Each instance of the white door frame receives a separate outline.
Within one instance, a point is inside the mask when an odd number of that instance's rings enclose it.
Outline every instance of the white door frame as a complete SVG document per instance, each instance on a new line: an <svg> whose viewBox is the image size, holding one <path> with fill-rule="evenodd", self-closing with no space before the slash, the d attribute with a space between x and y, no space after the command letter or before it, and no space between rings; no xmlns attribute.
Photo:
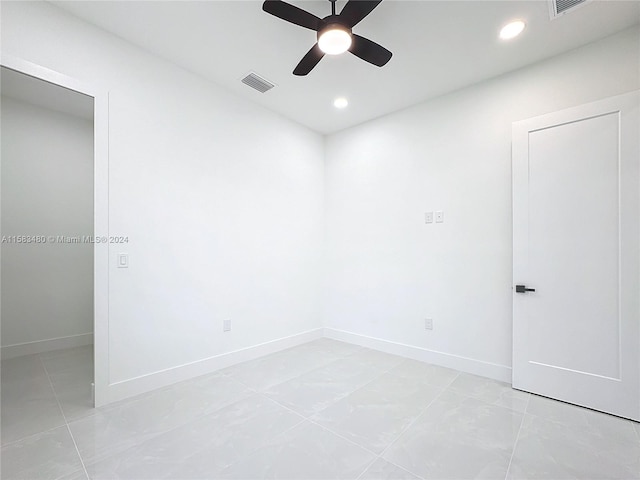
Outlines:
<svg viewBox="0 0 640 480"><path fill-rule="evenodd" d="M94 404L97 407L108 403L109 371L109 306L108 302L109 290L109 251L108 236L109 232L108 187L109 158L108 153L108 92L32 62L8 55L1 54L0 65L7 68L80 93L94 98L94 238L107 238L106 242L94 243L94 374L95 389Z"/></svg>

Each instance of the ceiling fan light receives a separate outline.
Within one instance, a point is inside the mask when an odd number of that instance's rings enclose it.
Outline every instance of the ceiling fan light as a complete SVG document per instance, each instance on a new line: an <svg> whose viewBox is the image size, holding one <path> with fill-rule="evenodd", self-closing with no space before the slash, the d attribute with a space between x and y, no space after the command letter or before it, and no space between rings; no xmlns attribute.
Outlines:
<svg viewBox="0 0 640 480"><path fill-rule="evenodd" d="M352 39L351 35L344 27L338 26L332 26L322 31L318 39L318 46L325 54L332 55L337 55L346 52L351 47Z"/></svg>

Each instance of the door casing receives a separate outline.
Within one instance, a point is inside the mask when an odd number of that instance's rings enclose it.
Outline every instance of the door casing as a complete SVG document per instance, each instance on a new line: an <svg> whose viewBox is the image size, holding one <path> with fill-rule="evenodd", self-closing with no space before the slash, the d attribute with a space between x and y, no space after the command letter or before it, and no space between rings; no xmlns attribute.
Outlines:
<svg viewBox="0 0 640 480"><path fill-rule="evenodd" d="M108 92L97 87L21 58L3 54L0 60L0 64L4 67L47 82L93 97L94 103L94 238L109 238L108 185L109 162L108 153ZM98 407L109 403L109 310L109 242L95 242L94 247L94 383L94 406Z"/></svg>

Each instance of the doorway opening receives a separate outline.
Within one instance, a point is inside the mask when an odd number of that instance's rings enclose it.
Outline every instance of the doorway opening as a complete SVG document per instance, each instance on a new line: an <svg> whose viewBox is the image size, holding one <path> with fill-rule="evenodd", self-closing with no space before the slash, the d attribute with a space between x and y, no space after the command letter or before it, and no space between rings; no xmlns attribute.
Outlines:
<svg viewBox="0 0 640 480"><path fill-rule="evenodd" d="M3 57L1 71L2 154L0 168L1 190L1 315L0 328L2 392L3 444L57 426L61 419L68 422L91 413L94 407L108 403L108 243L102 241L108 234L107 96L61 74L22 60ZM38 397L38 402L29 402L25 396L32 393Z"/></svg>

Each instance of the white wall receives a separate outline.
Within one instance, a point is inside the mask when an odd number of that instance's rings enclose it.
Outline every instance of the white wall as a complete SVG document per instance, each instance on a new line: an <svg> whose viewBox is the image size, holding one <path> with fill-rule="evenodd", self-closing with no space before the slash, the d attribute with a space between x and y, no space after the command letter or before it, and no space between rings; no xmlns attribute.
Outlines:
<svg viewBox="0 0 640 480"><path fill-rule="evenodd" d="M152 373L176 369L174 380L193 374L178 367L225 353L321 328L320 262L323 236L323 141L322 136L231 94L196 76L128 44L45 3L2 3L2 53L22 58L109 91L109 212L110 234L128 236L129 244L110 247L109 338L110 383L126 382L144 384L144 389L159 386ZM116 269L117 252L129 253L129 269ZM233 331L222 334L222 319L232 319Z"/></svg>
<svg viewBox="0 0 640 480"><path fill-rule="evenodd" d="M325 143L320 135L232 95L189 73L44 3L2 2L2 51L109 90L110 234L128 236L129 244L110 248L109 357L110 382L158 386L153 372L184 371L180 366L322 327L352 332L352 341L366 336L409 345L425 352L440 351L432 360L471 359L461 366L499 377L508 372L511 361L511 217L510 142L512 121L638 88L638 30L630 31L537 65L328 137ZM424 211L444 209L447 221L441 225L424 225ZM116 253L129 253L130 269L116 269ZM422 322L426 316L434 317L434 331L425 333ZM222 334L222 319L233 319L233 332ZM326 256L321 255L326 230Z"/></svg>
<svg viewBox="0 0 640 480"><path fill-rule="evenodd" d="M1 148L2 162L2 236L90 236L93 232L93 122L2 96L1 102L2 142ZM59 346L90 342L93 329L93 261L92 244L48 243L2 243L2 352L22 353L44 351Z"/></svg>
<svg viewBox="0 0 640 480"><path fill-rule="evenodd" d="M640 37L636 28L530 67L327 137L326 147L327 272L325 326L355 335L334 332L338 337L366 343L498 378L510 379L512 320L511 122L640 88ZM444 210L445 223L425 225L424 212ZM434 331L424 331L424 318L434 319ZM376 343L367 336L385 341Z"/></svg>

